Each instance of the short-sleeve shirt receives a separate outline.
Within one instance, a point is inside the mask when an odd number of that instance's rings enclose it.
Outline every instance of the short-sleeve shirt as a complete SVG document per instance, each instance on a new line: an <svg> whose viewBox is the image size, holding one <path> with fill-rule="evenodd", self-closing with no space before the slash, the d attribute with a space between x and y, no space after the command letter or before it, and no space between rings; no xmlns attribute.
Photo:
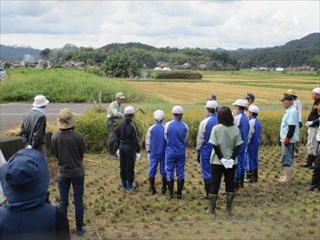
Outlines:
<svg viewBox="0 0 320 240"><path fill-rule="evenodd" d="M296 107L293 105L286 110L282 119L280 131L280 134L281 142L285 142L284 141L287 135L289 129L289 125L293 125L296 126L295 129L293 137L290 139L290 143L294 143L298 141L299 141L299 114Z"/></svg>
<svg viewBox="0 0 320 240"><path fill-rule="evenodd" d="M224 158L229 159L231 158L233 151L235 147L241 145L243 142L241 138L241 136L239 128L235 125L227 127L227 126L221 124L217 124L219 125L214 126L211 133L209 141L211 143L214 145L219 147ZM211 164L217 164L222 165L216 153L212 150L210 161ZM237 164L237 159L236 157L234 164L234 165Z"/></svg>

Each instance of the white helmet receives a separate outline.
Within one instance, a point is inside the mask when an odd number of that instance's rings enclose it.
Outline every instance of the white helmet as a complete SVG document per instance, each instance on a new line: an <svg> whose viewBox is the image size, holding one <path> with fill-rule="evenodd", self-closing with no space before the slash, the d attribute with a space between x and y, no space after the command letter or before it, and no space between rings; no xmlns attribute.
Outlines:
<svg viewBox="0 0 320 240"><path fill-rule="evenodd" d="M130 106L128 106L124 109L124 113L127 114L135 114L135 110L134 107Z"/></svg>
<svg viewBox="0 0 320 240"><path fill-rule="evenodd" d="M172 113L175 114L183 114L183 108L180 106L174 106L172 110Z"/></svg>
<svg viewBox="0 0 320 240"><path fill-rule="evenodd" d="M238 106L242 107L247 108L247 102L242 99L238 99L231 105Z"/></svg>
<svg viewBox="0 0 320 240"><path fill-rule="evenodd" d="M164 116L164 112L161 110L156 110L154 113L154 119L158 121L159 121L163 120Z"/></svg>
<svg viewBox="0 0 320 240"><path fill-rule="evenodd" d="M253 113L259 113L259 108L257 106L253 105L251 105L248 110Z"/></svg>
<svg viewBox="0 0 320 240"><path fill-rule="evenodd" d="M205 108L209 108L216 109L218 107L218 103L214 100L211 100L207 101Z"/></svg>

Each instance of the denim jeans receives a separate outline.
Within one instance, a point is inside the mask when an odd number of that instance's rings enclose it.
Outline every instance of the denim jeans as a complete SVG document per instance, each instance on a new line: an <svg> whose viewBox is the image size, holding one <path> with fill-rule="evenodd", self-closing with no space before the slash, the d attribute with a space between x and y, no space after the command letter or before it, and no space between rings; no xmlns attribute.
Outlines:
<svg viewBox="0 0 320 240"><path fill-rule="evenodd" d="M76 220L76 225L77 229L82 229L83 223L84 208L83 204L84 184L84 176L76 177L70 177L72 178L58 176L58 184L60 195L60 202L59 206L65 213L67 216L67 210L69 202L68 203L69 191L72 183L74 194L75 216Z"/></svg>
<svg viewBox="0 0 320 240"><path fill-rule="evenodd" d="M295 145L294 143L290 143L287 147L283 142L281 143L282 149L282 166L285 167L291 167L293 166L294 154Z"/></svg>

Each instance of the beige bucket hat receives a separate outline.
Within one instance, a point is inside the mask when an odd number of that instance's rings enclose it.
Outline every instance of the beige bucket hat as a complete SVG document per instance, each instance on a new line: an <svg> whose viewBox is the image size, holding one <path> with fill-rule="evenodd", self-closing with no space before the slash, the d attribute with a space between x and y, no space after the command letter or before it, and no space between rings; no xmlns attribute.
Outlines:
<svg viewBox="0 0 320 240"><path fill-rule="evenodd" d="M57 125L59 129L68 129L74 127L76 123L76 119L75 115L71 112L71 110L67 108L62 108L64 109L61 109L58 115L57 120Z"/></svg>

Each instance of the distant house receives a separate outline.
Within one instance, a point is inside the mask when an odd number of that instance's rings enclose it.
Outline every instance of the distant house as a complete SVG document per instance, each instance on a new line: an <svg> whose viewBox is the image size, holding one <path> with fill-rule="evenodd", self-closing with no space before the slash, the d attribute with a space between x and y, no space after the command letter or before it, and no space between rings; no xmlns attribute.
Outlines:
<svg viewBox="0 0 320 240"><path fill-rule="evenodd" d="M167 67L165 67L161 70L166 71L171 71L171 68Z"/></svg>
<svg viewBox="0 0 320 240"><path fill-rule="evenodd" d="M162 70L162 68L160 67L155 67L154 70Z"/></svg>
<svg viewBox="0 0 320 240"><path fill-rule="evenodd" d="M275 71L279 72L283 72L285 69L282 67L278 67L274 69L276 70Z"/></svg>

